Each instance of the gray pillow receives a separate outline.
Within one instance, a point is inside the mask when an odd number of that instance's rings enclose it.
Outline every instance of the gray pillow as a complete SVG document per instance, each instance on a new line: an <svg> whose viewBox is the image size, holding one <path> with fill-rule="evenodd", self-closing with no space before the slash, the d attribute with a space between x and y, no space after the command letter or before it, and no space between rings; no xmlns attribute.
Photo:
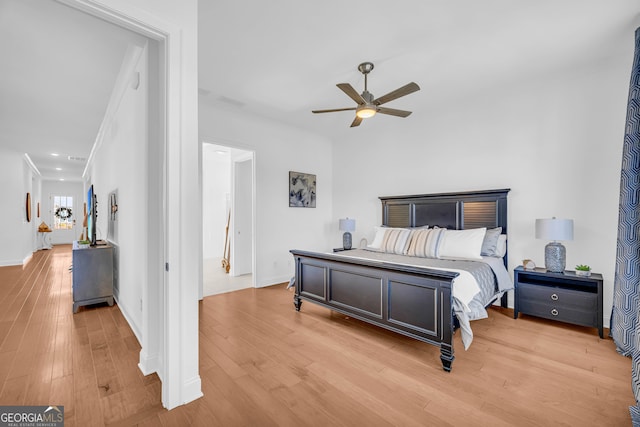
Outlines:
<svg viewBox="0 0 640 427"><path fill-rule="evenodd" d="M487 229L486 232L481 249L481 256L496 256L498 255L496 251L498 240L502 232L502 228L500 227L491 229Z"/></svg>

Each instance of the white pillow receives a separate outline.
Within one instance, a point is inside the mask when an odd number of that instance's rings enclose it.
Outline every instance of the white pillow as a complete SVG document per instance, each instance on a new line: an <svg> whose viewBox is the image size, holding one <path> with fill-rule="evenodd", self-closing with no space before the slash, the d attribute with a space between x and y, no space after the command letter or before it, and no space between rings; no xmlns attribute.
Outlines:
<svg viewBox="0 0 640 427"><path fill-rule="evenodd" d="M482 245L487 228L476 228L478 229L460 230L446 230L443 235L438 253L440 258L468 259L475 260L482 260L481 251Z"/></svg>
<svg viewBox="0 0 640 427"><path fill-rule="evenodd" d="M368 247L367 248L378 250L379 250L382 244L382 242L384 238L385 232L388 228L389 227L375 226L374 227L374 234L375 232L374 238L371 244L366 246Z"/></svg>

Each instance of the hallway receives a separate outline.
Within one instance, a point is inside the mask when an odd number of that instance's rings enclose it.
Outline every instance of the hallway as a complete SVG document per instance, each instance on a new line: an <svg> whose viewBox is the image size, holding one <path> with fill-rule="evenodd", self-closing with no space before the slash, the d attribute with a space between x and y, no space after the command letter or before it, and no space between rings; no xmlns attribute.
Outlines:
<svg viewBox="0 0 640 427"><path fill-rule="evenodd" d="M132 425L153 413L166 412L161 404L161 384L157 374L144 377L138 368L140 345L117 306L82 307L76 315L72 314L71 271L72 253L70 245L55 245L52 250L37 251L24 269L20 266L0 268L0 386L0 405L64 405L65 426L118 425Z"/></svg>

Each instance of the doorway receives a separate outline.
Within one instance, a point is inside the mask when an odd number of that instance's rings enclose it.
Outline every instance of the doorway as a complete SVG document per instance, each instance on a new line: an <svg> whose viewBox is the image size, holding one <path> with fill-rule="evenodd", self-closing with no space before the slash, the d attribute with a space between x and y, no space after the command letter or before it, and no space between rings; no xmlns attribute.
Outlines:
<svg viewBox="0 0 640 427"><path fill-rule="evenodd" d="M52 231L47 238L50 244L70 244L75 240L79 240L83 229L84 211L83 213L84 206L83 187L81 182L61 181L55 181L47 180L42 182L42 192L43 196L40 205L40 211L35 214L39 215L36 227L42 222L46 223Z"/></svg>
<svg viewBox="0 0 640 427"><path fill-rule="evenodd" d="M202 151L203 267L203 297L247 288L254 287L255 221L254 208L255 204L254 177L254 152L213 143L202 142Z"/></svg>
<svg viewBox="0 0 640 427"><path fill-rule="evenodd" d="M197 38L191 18L196 18L190 2L185 14L170 15L181 7L173 4L156 6L150 2L132 4L117 1L57 0L72 7L132 31L157 43L157 50L150 68L156 70L155 82L158 91L150 91L149 106L156 109L149 112L149 139L154 141L155 150L148 151L150 214L147 219L149 230L155 232L147 243L147 268L150 273L139 298L142 321L137 333L141 346L139 368L145 376L156 371L161 379L162 404L165 408L172 409L203 396L198 364L198 312L199 276L197 267L201 248L187 243L198 237L197 214L186 206L194 195L191 190L184 199L180 193L182 184L193 189L198 183L198 178L183 161L197 155L198 147L190 143L192 135L197 135L197 103L191 102L197 90L197 54L189 47L196 46Z"/></svg>

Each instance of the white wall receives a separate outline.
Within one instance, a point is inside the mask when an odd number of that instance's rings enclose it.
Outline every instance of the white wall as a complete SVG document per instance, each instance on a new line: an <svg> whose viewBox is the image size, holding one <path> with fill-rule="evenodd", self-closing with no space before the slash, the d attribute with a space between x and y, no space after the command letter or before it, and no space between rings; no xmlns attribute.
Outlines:
<svg viewBox="0 0 640 427"><path fill-rule="evenodd" d="M488 189L511 188L508 198L509 265L511 270L527 257L543 267L545 242L534 238L534 219L554 216L574 219L575 228L574 241L564 242L567 249L567 270L578 264L587 264L604 275L604 312L607 325L611 307L615 260L621 153L625 126L626 104L633 51L633 36L629 33L629 48L626 55L545 75L531 77L459 99L430 111L418 111L405 120L390 118L384 124L376 123L375 138L364 133L349 140L348 144L338 141L334 146L334 182L342 184L334 186L334 217L350 216L357 219L356 242L363 236L371 240L373 226L381 223L380 196Z"/></svg>
<svg viewBox="0 0 640 427"><path fill-rule="evenodd" d="M107 235L110 204L108 194L117 190L118 198L117 226L111 242L117 246L118 262L118 286L117 303L130 324L139 341L144 343L143 293L148 281L147 273L148 257L147 251L148 229L148 176L149 166L147 161L148 141L148 111L147 107L148 87L148 58L146 49L129 65L140 74L140 86L136 89L128 85L124 85L122 97L116 97L117 106L112 116L107 117L102 129L104 137L96 150L90 167L89 184L93 184L98 203L97 210L97 239L106 239ZM130 66L125 64L123 68Z"/></svg>
<svg viewBox="0 0 640 427"><path fill-rule="evenodd" d="M332 150L330 141L316 135L242 112L222 109L200 104L200 140L255 151L256 190L256 269L254 273L256 286L260 287L288 281L293 276L293 259L288 250L301 249L328 251L341 241L329 237L328 233L338 221L332 214L333 196L333 181ZM290 208L288 204L288 171L294 171L317 174L317 208Z"/></svg>
<svg viewBox="0 0 640 427"><path fill-rule="evenodd" d="M0 147L0 197L2 209L2 221L0 221L0 266L20 265L29 260L36 247L36 233L38 222L36 208L38 200L38 194L39 179L25 161L24 153L8 150ZM26 220L26 194L31 192L31 204L32 208L31 223Z"/></svg>

